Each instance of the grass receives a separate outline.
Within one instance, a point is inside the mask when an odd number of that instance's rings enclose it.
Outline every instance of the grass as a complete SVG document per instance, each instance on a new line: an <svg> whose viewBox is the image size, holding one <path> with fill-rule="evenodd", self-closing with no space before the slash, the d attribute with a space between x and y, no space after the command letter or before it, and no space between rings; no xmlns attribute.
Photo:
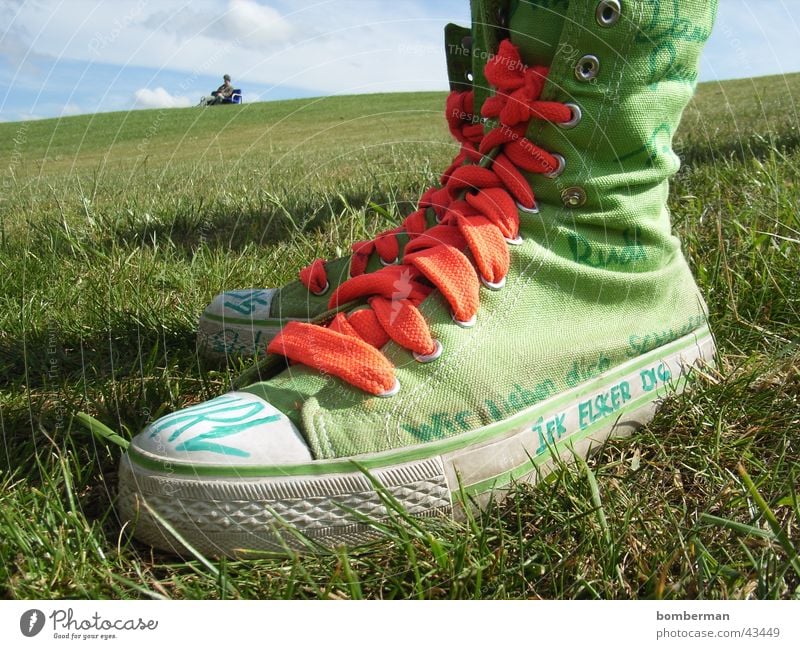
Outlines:
<svg viewBox="0 0 800 649"><path fill-rule="evenodd" d="M800 74L702 85L674 143L685 164L671 186L673 222L709 303L722 366L687 394L670 399L651 424L627 440L610 443L586 464L561 468L539 487L518 486L510 499L465 522L398 520L387 528L387 538L369 551L241 562L174 559L137 544L126 536L113 509L118 450L93 438L73 415L85 411L127 438L165 411L219 394L238 371L207 368L193 354L197 314L221 288L279 285L315 256L332 256L400 218L455 154L442 120L443 93L343 97L225 107L108 114L0 125L0 158L6 171L0 209L0 586L9 598L416 598L788 598L800 596L798 427L800 423L799 141Z"/></svg>

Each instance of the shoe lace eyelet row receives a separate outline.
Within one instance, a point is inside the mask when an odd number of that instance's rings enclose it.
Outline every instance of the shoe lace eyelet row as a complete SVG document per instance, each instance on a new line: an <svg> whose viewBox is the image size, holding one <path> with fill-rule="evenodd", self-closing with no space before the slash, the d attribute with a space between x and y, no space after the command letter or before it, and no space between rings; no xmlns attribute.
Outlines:
<svg viewBox="0 0 800 649"><path fill-rule="evenodd" d="M454 323L463 329L476 326L480 286L496 292L506 285L510 260L509 247L523 244L519 231L520 214L536 214L540 211L523 170L554 179L565 171L566 161L562 155L545 151L525 138L529 121L535 118L570 127L580 122L580 108L539 99L547 74L547 68L508 65L507 61L520 61L519 52L508 40L501 42L497 56L486 65L486 79L498 90L483 103L481 123L459 121L479 142L469 143L442 177L443 187L430 189L421 197L418 210L407 219L410 230L401 261L393 239L402 228L384 233L371 242L354 243L350 277L334 291L328 305L333 310L362 298L368 302L369 308L346 312L339 310L327 327L291 321L270 344L267 350L330 373L374 395L386 397L399 393L399 384L393 364L379 351L389 340L409 349L419 363L429 363L443 356L443 343L433 338L418 306L435 289L449 302ZM377 249L382 269L363 275L368 256ZM424 221L432 210L436 224L429 229ZM494 125L484 133L484 124L490 122ZM315 285L323 283L318 272Z"/></svg>

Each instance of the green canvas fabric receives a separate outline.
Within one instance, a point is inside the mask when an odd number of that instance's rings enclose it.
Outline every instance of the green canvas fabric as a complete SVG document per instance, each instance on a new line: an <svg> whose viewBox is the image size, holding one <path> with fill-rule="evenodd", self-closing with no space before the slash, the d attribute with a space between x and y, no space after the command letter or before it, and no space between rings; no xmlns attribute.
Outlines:
<svg viewBox="0 0 800 649"><path fill-rule="evenodd" d="M328 308L329 291L322 295L316 295L310 292L303 283L298 280L294 280L279 288L274 297L270 306L270 316L276 318L291 318L295 317L312 318L326 312ZM350 262L350 256L335 259L326 263L326 270L330 284L334 287L348 278Z"/></svg>
<svg viewBox="0 0 800 649"><path fill-rule="evenodd" d="M423 365L406 350L390 342L382 351L395 364L401 387L397 395L386 398L369 396L342 381L298 365L246 389L280 408L301 428L316 458L335 458L407 446L454 435L510 416L523 408L575 386L623 362L704 326L706 308L671 228L666 202L669 176L679 168L670 141L695 85L699 53L711 29L717 5L696 0L668 4L625 0L622 19L610 28L597 24L594 3L570 2L558 22L562 34L555 43L545 98L580 105L584 119L572 130L536 121L527 134L531 141L566 158L565 172L555 179L530 175L540 210L538 214L521 213L522 244L511 249L512 267L502 290L482 289L476 326L464 329L454 324L447 304L435 291L421 306L435 338L441 341L445 351L438 360ZM508 15L508 32L526 60L541 56L541 39L536 39L539 12L520 1ZM477 2L472 5L479 20L476 50L496 41L483 17L501 3ZM576 78L575 65L587 53L600 60L600 72L592 83ZM585 205L567 206L563 197L576 187L586 193ZM566 3L542 1L539 8L551 10Z"/></svg>
<svg viewBox="0 0 800 649"><path fill-rule="evenodd" d="M534 2L515 0L508 4L507 10L508 15L507 24L509 36L514 43L524 54L524 59L528 65L551 65L561 37L565 18L569 5L568 0L541 0Z"/></svg>

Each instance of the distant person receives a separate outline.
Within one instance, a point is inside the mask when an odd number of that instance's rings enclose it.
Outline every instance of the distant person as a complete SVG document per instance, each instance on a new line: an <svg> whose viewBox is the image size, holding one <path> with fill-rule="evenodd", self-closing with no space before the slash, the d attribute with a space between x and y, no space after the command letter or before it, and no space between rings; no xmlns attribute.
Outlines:
<svg viewBox="0 0 800 649"><path fill-rule="evenodd" d="M234 89L231 83L231 79L230 75L226 74L223 77L223 83L217 90L212 92L211 95L202 97L199 105L204 106L224 103L225 99L230 99L233 94Z"/></svg>

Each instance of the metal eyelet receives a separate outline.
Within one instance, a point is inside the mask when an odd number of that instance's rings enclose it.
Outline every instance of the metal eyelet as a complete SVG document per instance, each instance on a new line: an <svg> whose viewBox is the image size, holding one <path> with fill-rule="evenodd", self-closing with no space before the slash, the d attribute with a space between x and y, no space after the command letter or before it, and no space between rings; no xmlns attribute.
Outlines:
<svg viewBox="0 0 800 649"><path fill-rule="evenodd" d="M559 122L558 126L563 129L569 129L573 128L581 121L582 117L582 112L579 106L573 103L566 103L564 105L571 109L572 117L566 122Z"/></svg>
<svg viewBox="0 0 800 649"><path fill-rule="evenodd" d="M435 347L433 352L429 354L425 355L414 352L413 356L415 360L421 363L426 363L431 362L439 358L443 351L443 347L442 343L438 340L434 340Z"/></svg>
<svg viewBox="0 0 800 649"><path fill-rule="evenodd" d="M400 388L400 384L399 379L395 378L395 382L393 386L388 390L375 396L382 398L394 396L399 392Z"/></svg>
<svg viewBox="0 0 800 649"><path fill-rule="evenodd" d="M324 287L318 292L312 291L314 290L309 290L313 295L317 296L321 296L325 294L326 294L330 287L330 285L329 281L326 281L326 283Z"/></svg>
<svg viewBox="0 0 800 649"><path fill-rule="evenodd" d="M516 206L518 210L526 213L533 214L538 214L539 212L538 204L535 201L533 207L527 207L516 201Z"/></svg>
<svg viewBox="0 0 800 649"><path fill-rule="evenodd" d="M579 207L585 204L587 198L585 190L580 187L569 187L561 193L562 202L567 207L574 208Z"/></svg>
<svg viewBox="0 0 800 649"><path fill-rule="evenodd" d="M474 79L474 75L473 75L472 71L466 71L464 75L466 80L470 83L472 83Z"/></svg>
<svg viewBox="0 0 800 649"><path fill-rule="evenodd" d="M558 165L556 169L548 173L542 174L547 178L555 178L561 175L564 170L566 163L564 157L559 154L552 154L557 161Z"/></svg>
<svg viewBox="0 0 800 649"><path fill-rule="evenodd" d="M476 324L477 320L477 315L475 315L467 321L458 320L453 312L451 315L453 321L459 326L463 328L471 328Z"/></svg>
<svg viewBox="0 0 800 649"><path fill-rule="evenodd" d="M506 277L503 277L500 281L496 282L491 282L483 276L481 274L480 279L481 283L487 288L491 290L500 290L505 286L506 282Z"/></svg>
<svg viewBox="0 0 800 649"><path fill-rule="evenodd" d="M609 27L615 24L619 20L621 12L621 6L619 0L602 0L598 5L596 11L596 19L598 24L603 27Z"/></svg>
<svg viewBox="0 0 800 649"><path fill-rule="evenodd" d="M513 246L522 245L524 242L522 236L518 234L515 238L511 239L511 238L504 237L505 240L508 245L515 245Z"/></svg>
<svg viewBox="0 0 800 649"><path fill-rule="evenodd" d="M593 55L585 55L579 59L575 67L575 76L580 81L590 81L598 76L600 65L599 59Z"/></svg>
<svg viewBox="0 0 800 649"><path fill-rule="evenodd" d="M388 262L386 261L381 257L379 257L379 261L382 266L388 266L397 264L399 261L399 256L397 256L393 260Z"/></svg>

